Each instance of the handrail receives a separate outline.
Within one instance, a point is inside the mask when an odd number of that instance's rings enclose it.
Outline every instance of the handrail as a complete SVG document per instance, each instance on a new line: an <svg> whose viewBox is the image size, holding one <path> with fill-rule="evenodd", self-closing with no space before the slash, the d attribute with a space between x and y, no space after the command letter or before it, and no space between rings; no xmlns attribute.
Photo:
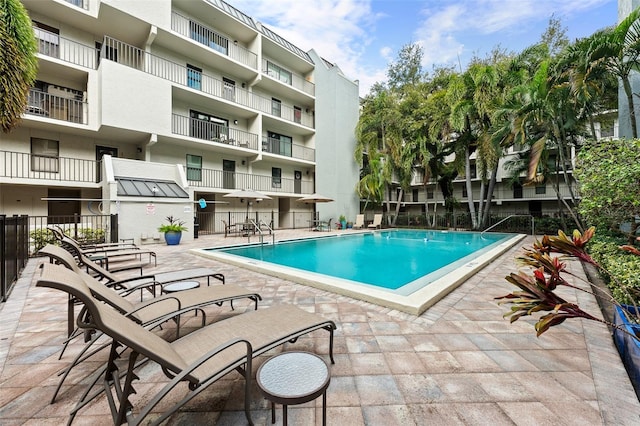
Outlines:
<svg viewBox="0 0 640 426"><path fill-rule="evenodd" d="M275 233L273 229L267 224L260 219L257 222L253 219L249 219L249 221L253 226L256 232L259 234L260 238L260 243L264 245L264 233L261 226L265 226L269 231L269 233L272 237L272 244L275 244ZM248 242L250 242L250 233L247 233L248 238Z"/></svg>
<svg viewBox="0 0 640 426"><path fill-rule="evenodd" d="M514 214L506 217L495 224L487 228L481 232L481 237L482 237L484 233L490 230L504 222L509 219L513 217L531 217L531 236L535 235L535 225L534 218L535 217L530 214Z"/></svg>

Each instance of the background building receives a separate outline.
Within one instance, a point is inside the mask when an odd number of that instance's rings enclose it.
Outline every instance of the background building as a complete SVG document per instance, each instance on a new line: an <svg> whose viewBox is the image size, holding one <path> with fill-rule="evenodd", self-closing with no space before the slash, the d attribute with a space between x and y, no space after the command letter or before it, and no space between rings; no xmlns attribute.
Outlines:
<svg viewBox="0 0 640 426"><path fill-rule="evenodd" d="M43 216L118 212L121 238L133 238L138 242L158 236L156 229L170 214L190 224L196 214L201 218L200 229L206 232L223 232L222 220L244 221L246 214L277 227L306 227L316 206L295 201L316 191L337 201L316 207L322 217L355 216L359 206L354 190L359 175L353 156L358 109L358 84L344 76L337 65L321 58L315 51L305 52L222 0L23 0L33 22L39 49L39 70L21 126L8 135L1 135L0 168L0 209L5 215L20 214ZM223 197L237 189L253 189L272 197L261 202ZM197 200L207 201L203 209Z"/></svg>

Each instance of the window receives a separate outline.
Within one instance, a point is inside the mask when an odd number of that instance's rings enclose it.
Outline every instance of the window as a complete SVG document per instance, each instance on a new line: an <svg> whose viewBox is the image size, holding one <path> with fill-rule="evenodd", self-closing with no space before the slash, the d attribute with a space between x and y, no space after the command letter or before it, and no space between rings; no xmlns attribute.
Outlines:
<svg viewBox="0 0 640 426"><path fill-rule="evenodd" d="M544 185L539 185L535 187L535 194L546 194L546 185L542 184Z"/></svg>
<svg viewBox="0 0 640 426"><path fill-rule="evenodd" d="M59 30L36 21L33 21L34 30L35 36L38 42L38 52L48 56L59 58Z"/></svg>
<svg viewBox="0 0 640 426"><path fill-rule="evenodd" d="M202 181L202 156L186 154L187 179L191 181Z"/></svg>
<svg viewBox="0 0 640 426"><path fill-rule="evenodd" d="M272 187L275 188L280 188L281 186L281 168L272 167Z"/></svg>
<svg viewBox="0 0 640 426"><path fill-rule="evenodd" d="M193 110L190 110L190 119L191 123L190 130L190 137L218 142L224 142L228 141L228 135L229 131L228 126L228 120L204 113Z"/></svg>
<svg viewBox="0 0 640 426"><path fill-rule="evenodd" d="M231 80L227 78L223 78L223 97L228 100L235 101L235 81Z"/></svg>
<svg viewBox="0 0 640 426"><path fill-rule="evenodd" d="M614 135L614 128L613 123L600 123L600 138L611 137L615 136Z"/></svg>
<svg viewBox="0 0 640 426"><path fill-rule="evenodd" d="M31 170L34 171L59 173L59 142L55 140L35 138L31 138Z"/></svg>
<svg viewBox="0 0 640 426"><path fill-rule="evenodd" d="M291 85L292 83L292 73L274 64L267 60L267 74L272 77L286 84Z"/></svg>
<svg viewBox="0 0 640 426"><path fill-rule="evenodd" d="M267 151L276 154L291 157L292 155L292 137L284 135L279 134L274 132L268 132L268 147Z"/></svg>
<svg viewBox="0 0 640 426"><path fill-rule="evenodd" d="M188 87L198 90L201 90L202 76L202 69L191 65L187 63L187 83Z"/></svg>
<svg viewBox="0 0 640 426"><path fill-rule="evenodd" d="M427 199L434 199L434 191L428 190L427 193Z"/></svg>
<svg viewBox="0 0 640 426"><path fill-rule="evenodd" d="M462 196L463 198L467 198L468 196L468 192L466 186L462 188Z"/></svg>
<svg viewBox="0 0 640 426"><path fill-rule="evenodd" d="M302 109L300 107L294 106L294 122L300 124L301 122L302 113Z"/></svg>
<svg viewBox="0 0 640 426"><path fill-rule="evenodd" d="M417 189L413 189L412 192L412 201L414 202L418 202L419 200L419 190Z"/></svg>
<svg viewBox="0 0 640 426"><path fill-rule="evenodd" d="M275 98L272 98L272 115L279 117L281 116L281 101Z"/></svg>

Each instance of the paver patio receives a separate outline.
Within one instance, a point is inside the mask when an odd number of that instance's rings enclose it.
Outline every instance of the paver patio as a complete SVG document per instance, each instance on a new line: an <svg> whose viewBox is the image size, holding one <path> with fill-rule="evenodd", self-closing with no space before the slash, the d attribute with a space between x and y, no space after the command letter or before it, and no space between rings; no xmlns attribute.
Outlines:
<svg viewBox="0 0 640 426"><path fill-rule="evenodd" d="M455 425L459 424L524 425L552 424L557 425L640 425L640 405L622 365L607 328L603 324L572 319L536 339L532 320L520 320L513 324L501 317L508 307L498 306L493 299L514 289L503 278L516 268L513 259L522 245L532 242L530 236L418 317L196 256L187 250L244 241L213 234L177 246L149 245L158 255L158 267L145 267L145 272L174 270L189 267L210 267L225 274L227 281L259 292L263 298L260 307L290 302L338 323L335 342L336 365L331 366L332 378L328 393L328 425ZM106 350L75 368L56 403L49 404L61 370L83 344L75 341L58 361L66 330L66 294L34 286L42 259L31 259L8 301L0 307L0 425L29 424L66 424L71 409L85 388L86 378L107 356ZM208 388L171 418L170 424L244 424L242 377L235 371ZM156 365L147 365L141 369L140 380L135 383L134 408L150 399L167 380ZM290 425L321 425L321 399L288 409ZM79 412L74 424L108 424L112 422L104 396ZM319 332L273 351L300 349L320 353L328 360L327 334ZM269 405L254 385L252 415L257 425L271 425ZM214 321L252 308L251 303L240 303L233 312L228 306L207 308L207 321ZM562 294L594 312L600 312L592 297L581 292L567 292ZM311 235L310 231L276 231L277 240ZM200 318L186 317L186 326L195 326ZM157 332L172 336L172 323ZM584 275L579 264L571 264L572 272ZM181 397L178 390L167 397L173 401ZM160 403L155 412L161 411L168 403ZM254 369L267 358L259 357ZM282 421L280 408L277 421Z"/></svg>

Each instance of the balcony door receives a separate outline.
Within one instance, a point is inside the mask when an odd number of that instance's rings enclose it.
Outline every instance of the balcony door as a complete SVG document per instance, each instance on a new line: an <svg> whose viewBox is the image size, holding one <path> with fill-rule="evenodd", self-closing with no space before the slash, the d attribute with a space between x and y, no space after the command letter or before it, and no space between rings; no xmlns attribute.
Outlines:
<svg viewBox="0 0 640 426"><path fill-rule="evenodd" d="M194 110L190 110L190 136L195 138L219 142L228 140L228 120Z"/></svg>
<svg viewBox="0 0 640 426"><path fill-rule="evenodd" d="M223 188L228 189L236 189L235 184L235 161L231 160L223 160Z"/></svg>

